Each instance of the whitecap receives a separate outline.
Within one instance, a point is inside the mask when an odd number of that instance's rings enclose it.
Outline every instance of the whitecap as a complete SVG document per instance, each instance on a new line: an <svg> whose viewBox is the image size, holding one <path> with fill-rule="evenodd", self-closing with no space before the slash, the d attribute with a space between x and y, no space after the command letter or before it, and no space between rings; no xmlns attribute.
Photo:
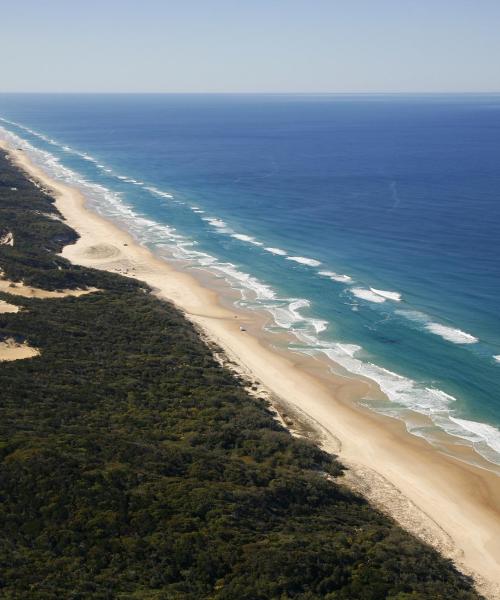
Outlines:
<svg viewBox="0 0 500 600"><path fill-rule="evenodd" d="M251 236L250 236L243 234L242 234L235 233L230 236L241 241L249 243L254 245L261 246L262 246L262 243L256 240Z"/></svg>
<svg viewBox="0 0 500 600"><path fill-rule="evenodd" d="M153 186L145 186L145 189L161 197L172 199L173 195L169 193L163 191Z"/></svg>
<svg viewBox="0 0 500 600"><path fill-rule="evenodd" d="M441 337L446 340L456 344L473 344L479 341L476 337L459 329L433 322L430 322L425 325L426 329L432 333Z"/></svg>
<svg viewBox="0 0 500 600"><path fill-rule="evenodd" d="M426 314L416 310L396 310L396 314L403 316L411 321L421 324L424 328L426 330L446 340L456 344L473 344L478 342L479 340L473 335L456 328L438 323L435 322Z"/></svg>
<svg viewBox="0 0 500 600"><path fill-rule="evenodd" d="M322 263L318 260L314 259L300 256L288 256L287 259L288 260L294 261L300 264L301 264L313 267L318 266Z"/></svg>
<svg viewBox="0 0 500 600"><path fill-rule="evenodd" d="M318 274L322 276L328 277L332 280L341 283L350 283L353 281L351 276L344 274L339 274L335 272L331 271L319 271Z"/></svg>
<svg viewBox="0 0 500 600"><path fill-rule="evenodd" d="M276 255L285 256L287 255L287 252L279 248L271 247L266 247L265 249L266 251Z"/></svg>
<svg viewBox="0 0 500 600"><path fill-rule="evenodd" d="M211 217L204 217L203 220L207 222L212 226L218 228L226 228L227 224L222 220L217 218Z"/></svg>
<svg viewBox="0 0 500 600"><path fill-rule="evenodd" d="M500 363L500 355L494 355L493 358L495 361Z"/></svg>
<svg viewBox="0 0 500 600"><path fill-rule="evenodd" d="M386 301L386 298L374 292L370 289L360 288L352 288L351 291L353 295L361 299L372 302L377 303L382 303Z"/></svg>
<svg viewBox="0 0 500 600"><path fill-rule="evenodd" d="M390 300L398 302L401 301L401 294L397 292L382 290L377 289L370 287L371 291L379 296L383 297Z"/></svg>

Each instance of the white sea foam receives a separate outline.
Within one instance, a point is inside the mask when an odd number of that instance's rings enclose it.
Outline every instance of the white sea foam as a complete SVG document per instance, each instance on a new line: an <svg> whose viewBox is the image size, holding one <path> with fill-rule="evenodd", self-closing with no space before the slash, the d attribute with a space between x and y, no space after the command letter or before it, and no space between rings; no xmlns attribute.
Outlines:
<svg viewBox="0 0 500 600"><path fill-rule="evenodd" d="M262 243L256 240L251 236L250 236L243 234L234 233L230 236L241 241L249 243L258 246L262 246Z"/></svg>
<svg viewBox="0 0 500 600"><path fill-rule="evenodd" d="M382 290L377 289L370 287L370 290L374 293L387 299L398 302L401 301L401 294L397 292Z"/></svg>
<svg viewBox="0 0 500 600"><path fill-rule="evenodd" d="M316 333L318 334L323 332L324 331L328 328L329 322L325 320L315 319L310 319L311 323L314 328Z"/></svg>
<svg viewBox="0 0 500 600"><path fill-rule="evenodd" d="M287 259L298 263L301 264L313 267L319 266L321 263L320 261L315 259L299 256L288 256Z"/></svg>
<svg viewBox="0 0 500 600"><path fill-rule="evenodd" d="M278 326L288 330L289 329L295 328L300 324L304 325L307 322L304 316L300 313L301 309L310 307L310 300L299 298L300 299L290 298L288 299L279 299L273 304L267 304L265 307L272 315L275 322ZM316 332L316 329L312 323L310 323L313 331Z"/></svg>
<svg viewBox="0 0 500 600"><path fill-rule="evenodd" d="M226 228L227 228L227 224L222 220L218 218L212 217L204 217L203 220L207 222L213 227L221 229Z"/></svg>
<svg viewBox="0 0 500 600"><path fill-rule="evenodd" d="M145 186L145 189L153 193L154 194L163 198L173 199L175 197L171 194L163 191L159 189L154 186Z"/></svg>
<svg viewBox="0 0 500 600"><path fill-rule="evenodd" d="M260 300L273 300L276 296L274 290L268 285L260 281L256 278L247 273L240 271L236 266L231 263L219 263L217 262L212 264L212 268L229 277L228 282L231 284L237 283L244 286L242 293L243 298L247 299L248 297L244 290L248 290L255 294L255 299Z"/></svg>
<svg viewBox="0 0 500 600"><path fill-rule="evenodd" d="M500 355L494 355L493 358L495 361L500 363Z"/></svg>
<svg viewBox="0 0 500 600"><path fill-rule="evenodd" d="M287 252L279 248L271 247L266 247L265 249L266 251L276 255L282 256L286 256L287 254Z"/></svg>
<svg viewBox="0 0 500 600"><path fill-rule="evenodd" d="M385 297L378 294L370 289L360 288L352 288L351 290L352 294L358 298L368 301L376 303L382 303L386 301Z"/></svg>
<svg viewBox="0 0 500 600"><path fill-rule="evenodd" d="M356 353L357 353L362 350L362 347L358 345L352 344L348 344L338 343L337 345L337 349L341 352L351 357L354 357Z"/></svg>
<svg viewBox="0 0 500 600"><path fill-rule="evenodd" d="M446 340L456 344L473 344L479 341L476 337L459 329L432 322L426 324L425 327L428 331L441 337Z"/></svg>
<svg viewBox="0 0 500 600"><path fill-rule="evenodd" d="M322 276L328 277L332 280L341 283L350 283L354 280L349 275L341 274L331 271L319 271L318 274Z"/></svg>
<svg viewBox="0 0 500 600"><path fill-rule="evenodd" d="M98 163L98 160L85 152L81 152L61 143L56 140L16 122L1 118L0 119L1 121L13 125L18 128L19 128L33 136L68 153L72 154L95 164L99 167L104 167ZM38 151L43 152L41 149L35 149ZM12 132L8 132L14 135Z"/></svg>
<svg viewBox="0 0 500 600"><path fill-rule="evenodd" d="M488 424L468 420L450 416L450 420L457 426L455 431L451 428L443 427L448 433L457 437L469 440L476 451L487 460L496 464L500 464L500 430L497 428Z"/></svg>
<svg viewBox="0 0 500 600"><path fill-rule="evenodd" d="M434 322L427 314L414 310L397 310L396 313L414 322L419 324L426 330L434 334L439 336L447 341L457 344L473 344L478 342L480 340L474 336L457 328Z"/></svg>
<svg viewBox="0 0 500 600"><path fill-rule="evenodd" d="M496 428L488 424L458 418L452 416L450 419L464 429L470 432L476 436L477 442L484 443L485 440L488 446L500 454L500 431Z"/></svg>

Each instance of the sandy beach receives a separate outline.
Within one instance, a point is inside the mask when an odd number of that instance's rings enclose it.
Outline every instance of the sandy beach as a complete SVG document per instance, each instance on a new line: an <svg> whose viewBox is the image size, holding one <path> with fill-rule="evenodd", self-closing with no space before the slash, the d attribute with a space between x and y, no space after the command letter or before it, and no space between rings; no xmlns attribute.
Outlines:
<svg viewBox="0 0 500 600"><path fill-rule="evenodd" d="M294 429L309 431L329 451L334 452L348 468L345 482L365 494L372 502L394 517L402 525L454 560L460 569L475 578L479 590L489 598L500 598L500 476L476 460L478 467L467 463L473 450L462 448L463 460L438 451L427 442L407 433L403 423L361 408L356 402L369 389L376 388L376 384L359 378L330 374L320 361L273 349L274 344L250 315L236 312L222 302L217 292L202 285L198 278L176 269L140 245L126 232L86 208L85 199L79 190L51 179L20 150L8 149L13 160L44 187L53 190L57 206L67 223L81 235L76 244L64 248L63 255L73 263L120 273L147 282L160 297L172 302L202 330L204 336L221 347L229 360L271 398L282 418ZM4 283L3 291L12 292ZM449 441L443 440L444 449Z"/></svg>

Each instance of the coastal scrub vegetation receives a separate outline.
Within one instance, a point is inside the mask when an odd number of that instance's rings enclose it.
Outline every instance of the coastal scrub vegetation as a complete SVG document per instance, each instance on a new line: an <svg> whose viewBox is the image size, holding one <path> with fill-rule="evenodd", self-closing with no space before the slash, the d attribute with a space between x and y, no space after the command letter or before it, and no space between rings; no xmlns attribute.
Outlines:
<svg viewBox="0 0 500 600"><path fill-rule="evenodd" d="M146 285L120 276L72 265L57 254L65 244L75 241L77 235L61 221L51 198L0 155L0 231L14 232L15 245L0 246L0 266L6 278L49 290L92 286L101 290L78 298L34 299L0 293L0 298L21 307L20 312L0 314L0 339L25 340L42 353L36 358L0 364L0 596L6 600L209 600L355 600L479 599L469 579L459 573L449 561L407 533L342 484L342 465L311 443L294 438L275 421L265 401L250 397L236 376L218 364L191 324L171 305L152 296Z"/></svg>

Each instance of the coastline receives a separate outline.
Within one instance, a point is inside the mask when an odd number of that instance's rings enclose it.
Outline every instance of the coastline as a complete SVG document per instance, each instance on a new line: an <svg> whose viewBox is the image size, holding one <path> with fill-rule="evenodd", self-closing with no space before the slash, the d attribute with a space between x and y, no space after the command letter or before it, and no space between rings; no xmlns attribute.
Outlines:
<svg viewBox="0 0 500 600"><path fill-rule="evenodd" d="M52 180L30 162L24 153L9 149L17 164L30 176L55 191L56 205L68 224L81 235L77 243L64 249L63 255L74 263L116 272L145 281L163 298L172 302L201 330L206 338L216 343L243 372L260 382L278 401L285 413L296 412L315 429L325 449L338 454L341 461L350 469L346 479L402 524L452 558L463 571L476 577L480 591L493 597L500 587L500 477L440 453L426 442L407 433L403 423L358 407L352 401L360 397L368 382L331 375L327 378L315 373L315 361L271 349L270 344L245 315L238 315L222 305L216 292L203 286L191 275L178 271L135 242L132 237L113 224L85 208L85 199L78 190ZM240 332L242 318L248 331Z"/></svg>

